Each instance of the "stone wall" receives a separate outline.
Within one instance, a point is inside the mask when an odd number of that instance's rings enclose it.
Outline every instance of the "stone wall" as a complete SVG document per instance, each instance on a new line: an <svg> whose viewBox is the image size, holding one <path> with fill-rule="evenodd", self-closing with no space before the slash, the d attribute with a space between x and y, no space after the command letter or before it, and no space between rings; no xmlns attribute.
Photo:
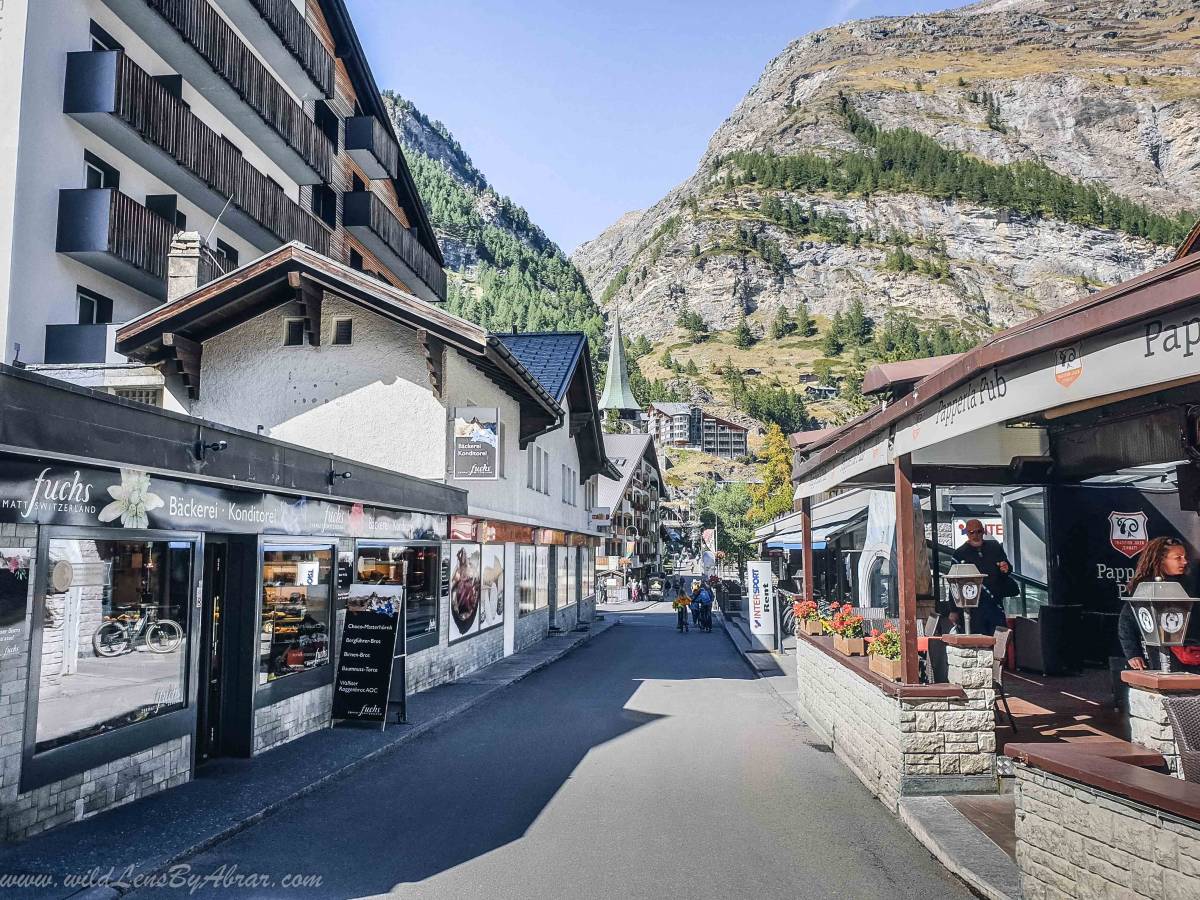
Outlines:
<svg viewBox="0 0 1200 900"><path fill-rule="evenodd" d="M1014 766L1017 852L1023 900L1046 900L1121 897L1161 900L1189 900L1200 896L1200 825L1018 763Z"/></svg>
<svg viewBox="0 0 1200 900"><path fill-rule="evenodd" d="M255 710L254 719L253 753L257 754L321 728L328 727L331 721L333 688L330 684Z"/></svg>
<svg viewBox="0 0 1200 900"><path fill-rule="evenodd" d="M959 679L965 698L897 696L832 657L812 641L801 635L797 637L798 711L865 785L889 808L895 809L900 796L957 791L995 791L995 744L991 681L991 650L986 648L947 647L952 680Z"/></svg>
<svg viewBox="0 0 1200 900"><path fill-rule="evenodd" d="M1179 763L1180 758L1172 727L1167 716L1163 694L1155 691L1129 685L1130 740L1160 753L1164 758L1171 773L1177 777L1183 778ZM1199 692L1188 692L1174 696L1194 696Z"/></svg>
<svg viewBox="0 0 1200 900"><path fill-rule="evenodd" d="M516 624L514 648L518 652L530 646L545 638L548 632L549 624L549 607L542 607L518 618Z"/></svg>

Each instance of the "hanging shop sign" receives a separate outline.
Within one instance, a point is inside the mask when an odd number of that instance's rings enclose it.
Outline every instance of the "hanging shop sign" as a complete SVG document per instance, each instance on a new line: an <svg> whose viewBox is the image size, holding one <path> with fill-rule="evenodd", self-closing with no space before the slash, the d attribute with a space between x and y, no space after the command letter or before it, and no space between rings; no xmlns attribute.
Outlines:
<svg viewBox="0 0 1200 900"><path fill-rule="evenodd" d="M607 528L611 526L611 507L592 507L589 512L589 519L590 523L593 528Z"/></svg>
<svg viewBox="0 0 1200 900"><path fill-rule="evenodd" d="M475 541L486 543L520 543L527 544L534 543L537 529L533 526L494 520L478 519L466 516L452 516L450 524L450 536L452 540Z"/></svg>
<svg viewBox="0 0 1200 900"><path fill-rule="evenodd" d="M4 460L0 466L0 523L84 526L108 525L115 528L190 530L232 533L300 534L421 540L444 538L447 530L445 516L373 508L358 504L343 504L312 498L299 498L171 480L136 469L104 470L41 463L27 460Z"/></svg>
<svg viewBox="0 0 1200 900"><path fill-rule="evenodd" d="M751 639L755 649L762 650L773 650L775 627L774 600L774 578L771 561L752 561L747 564L748 608L751 630Z"/></svg>
<svg viewBox="0 0 1200 900"><path fill-rule="evenodd" d="M454 411L453 428L451 445L452 459L452 477L456 480L496 480L499 476L500 447L498 409L483 407L457 407Z"/></svg>
<svg viewBox="0 0 1200 900"><path fill-rule="evenodd" d="M374 585L354 584L350 589L334 686L332 719L342 720L386 722L395 655L404 653L402 636L398 648L399 623L403 621L403 587L399 585Z"/></svg>

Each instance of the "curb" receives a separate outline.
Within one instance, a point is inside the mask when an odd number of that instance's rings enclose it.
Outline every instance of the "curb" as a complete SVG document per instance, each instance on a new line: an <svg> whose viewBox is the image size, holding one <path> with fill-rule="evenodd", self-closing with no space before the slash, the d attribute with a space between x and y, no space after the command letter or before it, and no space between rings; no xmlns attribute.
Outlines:
<svg viewBox="0 0 1200 900"><path fill-rule="evenodd" d="M567 646L506 682L494 685L423 723L412 727L392 743L368 752L342 767L298 788L286 796L278 798L262 809L170 856L155 862L138 876L144 879L160 873L187 858L202 852L257 824L289 804L356 771L368 763L377 760L418 737L442 725L485 700L558 661L596 636L620 625L619 620L614 620L596 630L596 622ZM64 896L77 900L113 900L138 888L106 886L92 886ZM462 677L472 678L481 669Z"/></svg>
<svg viewBox="0 0 1200 900"><path fill-rule="evenodd" d="M898 818L946 870L959 879L973 892L989 900L1016 900L1020 897L1019 872L1017 865L1004 851L967 819L942 796L901 798L898 807Z"/></svg>

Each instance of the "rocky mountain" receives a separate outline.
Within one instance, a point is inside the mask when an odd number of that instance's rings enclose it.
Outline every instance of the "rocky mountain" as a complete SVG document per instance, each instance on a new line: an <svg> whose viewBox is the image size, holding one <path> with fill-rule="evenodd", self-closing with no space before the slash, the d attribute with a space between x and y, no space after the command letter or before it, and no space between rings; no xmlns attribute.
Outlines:
<svg viewBox="0 0 1200 900"><path fill-rule="evenodd" d="M852 22L804 36L786 47L713 136L693 175L649 209L628 214L571 257L604 308L619 309L626 333L661 338L686 308L717 328L731 328L746 312L759 329L782 306L832 316L860 297L874 318L891 312L980 331L1009 324L1168 261L1200 205L1200 12L1193 0L990 0L948 12Z"/></svg>
<svg viewBox="0 0 1200 900"><path fill-rule="evenodd" d="M424 116L410 101L385 90L383 100L395 126L419 192L427 208L447 264L449 310L496 331L506 330L514 325L523 330L584 330L596 345L603 328L603 320L585 282L575 266L514 201L497 193L443 123Z"/></svg>

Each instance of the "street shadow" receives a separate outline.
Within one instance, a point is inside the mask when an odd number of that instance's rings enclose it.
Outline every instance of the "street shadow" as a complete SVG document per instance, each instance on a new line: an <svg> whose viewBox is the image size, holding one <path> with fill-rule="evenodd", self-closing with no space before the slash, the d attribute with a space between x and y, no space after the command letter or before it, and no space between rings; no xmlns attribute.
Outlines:
<svg viewBox="0 0 1200 900"><path fill-rule="evenodd" d="M651 710L659 701L635 696L648 683L658 689L697 679L754 679L725 636L718 633L679 635L674 628L674 617L651 613L621 613L622 624L518 684L350 776L305 797L248 830L190 861L194 871L204 873L235 862L241 871L266 872L279 879L288 874L319 872L322 896L359 896L380 894L420 882L522 839L592 750L669 717ZM693 700L676 689L670 699L684 713ZM200 889L195 896L223 896L221 889ZM696 710L703 709L703 697L696 697Z"/></svg>

